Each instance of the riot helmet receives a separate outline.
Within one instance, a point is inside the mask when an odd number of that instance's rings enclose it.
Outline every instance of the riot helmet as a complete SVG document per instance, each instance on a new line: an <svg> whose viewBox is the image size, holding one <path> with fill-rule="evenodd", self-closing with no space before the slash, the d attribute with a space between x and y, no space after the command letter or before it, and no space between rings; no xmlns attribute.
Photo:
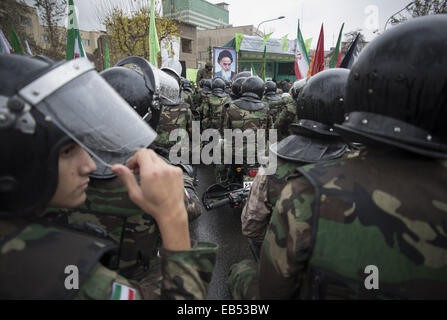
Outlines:
<svg viewBox="0 0 447 320"><path fill-rule="evenodd" d="M210 94L212 91L212 80L210 79L202 79L201 82L202 82L201 87L202 88L201 92L203 92L205 94Z"/></svg>
<svg viewBox="0 0 447 320"><path fill-rule="evenodd" d="M334 123L339 123L343 122L345 113L344 106L345 89L350 70L341 68L335 68L320 72L309 79L300 93L297 100L297 114L299 119L311 120L322 124L328 126L330 135L335 134L332 127ZM309 129L311 129L313 124Z"/></svg>
<svg viewBox="0 0 447 320"><path fill-rule="evenodd" d="M302 79L301 79L294 82L291 89L291 93L292 97L295 101L297 100L300 93L310 78L310 77Z"/></svg>
<svg viewBox="0 0 447 320"><path fill-rule="evenodd" d="M277 89L277 87L276 83L270 80L267 80L265 84L265 91L264 95L266 99L272 101L276 101L280 100L280 98L278 94L276 93Z"/></svg>
<svg viewBox="0 0 447 320"><path fill-rule="evenodd" d="M231 92L232 82L233 81L224 80L225 82L225 93L228 94Z"/></svg>
<svg viewBox="0 0 447 320"><path fill-rule="evenodd" d="M105 79L138 114L147 121L154 130L156 130L161 112L161 107L154 107L153 100L154 92L146 85L143 74L139 71L130 68L115 66L116 67L109 68L101 72L101 76Z"/></svg>
<svg viewBox="0 0 447 320"><path fill-rule="evenodd" d="M188 94L192 93L193 91L192 86L190 81L185 78L182 77L181 80L181 86L182 90Z"/></svg>
<svg viewBox="0 0 447 320"><path fill-rule="evenodd" d="M244 72L240 72L235 75L232 79L233 82L240 78L247 78L252 76L252 73L249 71L242 71Z"/></svg>
<svg viewBox="0 0 447 320"><path fill-rule="evenodd" d="M262 79L256 76L254 76L247 78L242 84L242 97L250 97L256 99L262 99L264 92L264 83Z"/></svg>
<svg viewBox="0 0 447 320"><path fill-rule="evenodd" d="M239 78L235 80L232 82L232 86L231 95L233 99L237 99L241 97L242 95L242 83L248 78L244 77L239 77Z"/></svg>
<svg viewBox="0 0 447 320"><path fill-rule="evenodd" d="M362 52L352 68L347 85L345 107L347 115L343 124L335 127L350 139L368 144L384 144L434 158L447 158L447 57L445 53L447 49L447 15L434 15L432 16L416 18L392 28L370 43Z"/></svg>
<svg viewBox="0 0 447 320"><path fill-rule="evenodd" d="M268 80L270 81L266 81L265 86L265 92L266 94L270 92L272 92L276 94L277 86L275 82Z"/></svg>
<svg viewBox="0 0 447 320"><path fill-rule="evenodd" d="M345 87L349 74L349 69L337 69L324 70L312 77L303 88L297 99L297 112L298 116L301 120L296 124L291 124L292 135L272 146L271 150L281 158L302 163L314 163L336 159L342 156L347 149L347 145L342 141L340 136L333 128L333 123L339 123L343 122L344 112L343 104L345 92Z"/></svg>
<svg viewBox="0 0 447 320"><path fill-rule="evenodd" d="M15 55L0 55L0 146L2 150L0 156L2 165L0 169L0 215L29 215L46 206L56 191L58 183L58 161L60 148L67 142L74 140L99 161L109 166L115 163L125 163L137 150L150 144L155 137L155 133L99 75L89 61L82 58L54 64L30 57ZM108 155L114 153L113 158Z"/></svg>
<svg viewBox="0 0 447 320"><path fill-rule="evenodd" d="M213 79L212 84L212 93L216 96L221 97L221 98L226 96L225 89L226 85L224 80L222 78L218 77L217 77Z"/></svg>

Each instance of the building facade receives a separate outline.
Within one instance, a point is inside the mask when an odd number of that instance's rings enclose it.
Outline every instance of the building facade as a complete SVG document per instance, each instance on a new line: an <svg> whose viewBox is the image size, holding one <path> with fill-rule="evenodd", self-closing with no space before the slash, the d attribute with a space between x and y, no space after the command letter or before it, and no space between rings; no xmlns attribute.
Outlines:
<svg viewBox="0 0 447 320"><path fill-rule="evenodd" d="M36 45L42 48L48 49L50 45L48 33L48 27L41 24L39 20L36 8L31 6L26 6L26 15L20 16L20 23L28 37L33 39ZM93 31L88 31L80 30L81 37L84 50L88 54L93 54L98 47L98 40L101 35L105 33L101 32ZM66 42L66 28L61 26L56 27L58 31L62 36L62 41Z"/></svg>
<svg viewBox="0 0 447 320"><path fill-rule="evenodd" d="M163 0L163 15L168 17L188 23L196 26L198 30L204 30L227 26L229 25L229 14L228 7L229 5L223 2L218 4L213 4L203 0Z"/></svg>

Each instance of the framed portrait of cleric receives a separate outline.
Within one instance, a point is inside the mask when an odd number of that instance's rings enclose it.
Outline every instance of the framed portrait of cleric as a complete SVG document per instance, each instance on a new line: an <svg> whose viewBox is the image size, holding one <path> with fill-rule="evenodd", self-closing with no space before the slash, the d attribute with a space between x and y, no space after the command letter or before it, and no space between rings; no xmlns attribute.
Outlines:
<svg viewBox="0 0 447 320"><path fill-rule="evenodd" d="M234 76L237 72L237 67L238 63L236 50L233 48L213 47L213 77L222 77L224 80L231 81Z"/></svg>

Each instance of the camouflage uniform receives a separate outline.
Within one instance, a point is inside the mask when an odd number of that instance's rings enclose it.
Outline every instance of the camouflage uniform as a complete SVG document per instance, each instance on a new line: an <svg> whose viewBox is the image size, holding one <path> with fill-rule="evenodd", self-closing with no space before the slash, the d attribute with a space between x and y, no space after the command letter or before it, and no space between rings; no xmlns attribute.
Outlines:
<svg viewBox="0 0 447 320"><path fill-rule="evenodd" d="M292 123L296 123L298 121L297 108L296 103L291 96L287 96L282 98L277 109L278 113L276 120L274 123L274 128L277 129L277 133L278 141L280 141L285 138L290 134L289 127Z"/></svg>
<svg viewBox="0 0 447 320"><path fill-rule="evenodd" d="M167 299L205 299L216 257L217 245L204 243L192 243L193 247L187 251L172 252L167 250L161 250L161 272L163 279L160 285L159 295L155 295L140 286L137 282L126 279L106 267L114 253L116 246L113 242L48 224L36 217L27 219L0 220L0 275L2 286L0 286L0 298L5 299L111 299L113 286L116 283L136 289L134 299L158 298ZM79 289L67 290L64 285L65 281L68 276L64 269L69 265L77 266L79 271Z"/></svg>
<svg viewBox="0 0 447 320"><path fill-rule="evenodd" d="M275 123L278 115L280 113L281 107L284 103L283 104L282 100L274 100L268 99L265 95L262 100L264 102L269 105L268 106L270 111L270 114L272 118L272 122Z"/></svg>
<svg viewBox="0 0 447 320"><path fill-rule="evenodd" d="M169 106L163 105L162 111L157 129L158 136L154 142L154 144L169 151L171 147L178 143L174 141L169 141L169 137L172 130L179 129L184 129L188 134L190 140L192 133L192 126L193 116L189 105L185 103L179 105Z"/></svg>
<svg viewBox="0 0 447 320"><path fill-rule="evenodd" d="M251 187L249 195L241 216L242 228L242 234L247 237L253 239L257 244L261 245L264 239L266 232L274 207L289 179L294 179L301 176L301 173L296 170L297 166L305 165L304 163L285 160L278 157L277 160L275 173L271 175L262 174L265 168L261 167L259 173L255 178ZM349 159L358 156L358 151L354 149L350 149L343 155L342 159Z"/></svg>
<svg viewBox="0 0 447 320"><path fill-rule="evenodd" d="M318 299L379 298L442 299L447 296L447 234L445 229L447 208L447 161L429 159L389 150L374 153L367 148L357 158L333 161L299 168L304 177L290 179L275 207L263 246L258 272L259 278L253 268L248 270L249 264L240 263L232 267L229 283L234 297L248 298L245 294L264 299L307 298ZM379 290L365 290L365 280L368 275L364 268L373 264L379 269Z"/></svg>
<svg viewBox="0 0 447 320"><path fill-rule="evenodd" d="M251 111L243 109L238 106L233 102L229 102L224 107L224 109L221 115L221 120L220 131L224 133L224 129L239 129L243 132L248 129L252 129L255 133L259 129L266 129L266 139L268 139L268 131L272 126L272 122L268 107L267 105L262 109L255 111ZM229 168L224 165L216 165L216 181L220 183L228 180L228 174ZM247 145L245 141L243 148L243 152L244 158L247 153ZM234 155L234 148L233 153Z"/></svg>
<svg viewBox="0 0 447 320"><path fill-rule="evenodd" d="M202 111L203 116L202 125L202 130L210 128L216 129L220 129L221 118L221 114L225 104L229 101L229 97L219 97L211 93L207 98L203 100L200 108Z"/></svg>

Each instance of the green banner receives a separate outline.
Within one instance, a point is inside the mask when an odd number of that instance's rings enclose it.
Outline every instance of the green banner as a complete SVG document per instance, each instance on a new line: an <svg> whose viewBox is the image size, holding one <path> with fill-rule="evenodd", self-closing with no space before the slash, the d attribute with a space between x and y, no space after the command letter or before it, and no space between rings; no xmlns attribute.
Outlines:
<svg viewBox="0 0 447 320"><path fill-rule="evenodd" d="M197 74L199 70L200 69L196 69L188 68L186 70L186 79L195 83L197 78Z"/></svg>
<svg viewBox="0 0 447 320"><path fill-rule="evenodd" d="M288 34L286 34L282 39L282 50L283 52L287 52L288 50Z"/></svg>
<svg viewBox="0 0 447 320"><path fill-rule="evenodd" d="M243 41L244 35L239 33L236 33L235 36L235 48L236 52L239 52L242 41Z"/></svg>

